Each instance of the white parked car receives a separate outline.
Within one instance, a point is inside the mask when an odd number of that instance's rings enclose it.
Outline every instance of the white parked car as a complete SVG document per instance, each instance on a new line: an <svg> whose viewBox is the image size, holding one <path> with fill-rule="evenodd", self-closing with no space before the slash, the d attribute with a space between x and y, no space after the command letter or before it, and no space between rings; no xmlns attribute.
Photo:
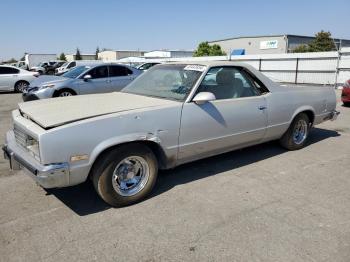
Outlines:
<svg viewBox="0 0 350 262"><path fill-rule="evenodd" d="M29 71L14 67L15 66L0 66L0 91L12 91L21 92L26 88L29 86L30 82L32 82L39 74L36 72L29 72Z"/></svg>

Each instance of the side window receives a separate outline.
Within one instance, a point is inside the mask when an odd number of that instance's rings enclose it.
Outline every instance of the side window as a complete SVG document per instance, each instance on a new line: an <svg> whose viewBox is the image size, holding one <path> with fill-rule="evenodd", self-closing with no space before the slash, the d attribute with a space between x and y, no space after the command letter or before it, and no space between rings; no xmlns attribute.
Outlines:
<svg viewBox="0 0 350 262"><path fill-rule="evenodd" d="M71 62L67 67L67 68L71 68L76 66L76 62Z"/></svg>
<svg viewBox="0 0 350 262"><path fill-rule="evenodd" d="M126 76L132 74L132 72L129 68L122 66L109 66L109 76L112 77Z"/></svg>
<svg viewBox="0 0 350 262"><path fill-rule="evenodd" d="M0 67L0 74L18 74L19 72L19 70L14 68L8 67Z"/></svg>
<svg viewBox="0 0 350 262"><path fill-rule="evenodd" d="M239 68L233 67L215 67L210 69L199 87L197 92L210 92L214 94L217 100L224 99L229 99L245 97L256 96L260 95L260 93L255 86L251 78L243 71Z"/></svg>
<svg viewBox="0 0 350 262"><path fill-rule="evenodd" d="M97 67L96 67L90 70L87 74L91 75L92 79L105 78L109 77L108 76L108 71L107 66L99 66Z"/></svg>

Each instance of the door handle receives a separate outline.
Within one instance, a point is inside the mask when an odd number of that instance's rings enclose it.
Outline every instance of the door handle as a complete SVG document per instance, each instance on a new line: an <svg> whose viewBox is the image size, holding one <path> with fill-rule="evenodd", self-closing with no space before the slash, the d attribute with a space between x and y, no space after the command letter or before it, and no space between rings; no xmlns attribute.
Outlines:
<svg viewBox="0 0 350 262"><path fill-rule="evenodd" d="M267 109L267 106L259 106L258 108L259 110L263 110Z"/></svg>

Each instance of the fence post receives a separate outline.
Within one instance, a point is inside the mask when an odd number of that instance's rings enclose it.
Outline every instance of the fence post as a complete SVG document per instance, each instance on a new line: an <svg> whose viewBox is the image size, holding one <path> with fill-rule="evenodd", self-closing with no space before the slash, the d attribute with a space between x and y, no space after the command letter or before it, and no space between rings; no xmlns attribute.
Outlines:
<svg viewBox="0 0 350 262"><path fill-rule="evenodd" d="M297 84L298 80L298 70L299 58L296 58L296 62L295 77L295 84Z"/></svg>
<svg viewBox="0 0 350 262"><path fill-rule="evenodd" d="M261 71L261 65L262 59L260 57L259 62L259 71Z"/></svg>
<svg viewBox="0 0 350 262"><path fill-rule="evenodd" d="M335 79L334 88L337 88L337 84L339 71L339 65L341 57L341 50L339 47L338 51L337 62L335 70Z"/></svg>

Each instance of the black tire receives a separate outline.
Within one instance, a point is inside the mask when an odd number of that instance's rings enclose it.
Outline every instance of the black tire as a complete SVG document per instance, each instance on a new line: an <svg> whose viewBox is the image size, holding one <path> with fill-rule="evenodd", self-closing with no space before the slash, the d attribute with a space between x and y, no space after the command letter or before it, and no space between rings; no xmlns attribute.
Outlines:
<svg viewBox="0 0 350 262"><path fill-rule="evenodd" d="M77 94L73 91L74 90L64 88L65 89L62 89L54 93L53 97L58 97L73 96ZM65 95L66 94L68 95Z"/></svg>
<svg viewBox="0 0 350 262"><path fill-rule="evenodd" d="M295 117L290 126L283 136L280 138L280 142L281 146L289 150L297 150L302 148L305 146L307 139L309 135L311 125L310 124L310 120L306 113L300 113ZM300 138L300 142L296 139L294 139L294 135L298 127L298 123L303 123L305 122L306 124L306 133L305 137Z"/></svg>
<svg viewBox="0 0 350 262"><path fill-rule="evenodd" d="M14 91L18 93L19 92L23 92L24 89L29 86L29 83L26 81L21 80L23 81L19 81L15 84L14 89Z"/></svg>
<svg viewBox="0 0 350 262"><path fill-rule="evenodd" d="M350 102L343 102L343 105L346 107L350 107Z"/></svg>
<svg viewBox="0 0 350 262"><path fill-rule="evenodd" d="M120 207L130 205L143 200L152 190L156 182L158 171L158 163L156 158L151 149L144 145L140 144L125 144L127 145L122 145L102 155L94 165L91 174L94 187L100 197L108 204L115 207ZM113 174L118 165L125 159L129 157L136 157L134 156L143 158L148 163L148 178L143 187L139 191L132 195L128 196L121 194L114 189L116 182L114 182L114 187L112 181L115 177Z"/></svg>

